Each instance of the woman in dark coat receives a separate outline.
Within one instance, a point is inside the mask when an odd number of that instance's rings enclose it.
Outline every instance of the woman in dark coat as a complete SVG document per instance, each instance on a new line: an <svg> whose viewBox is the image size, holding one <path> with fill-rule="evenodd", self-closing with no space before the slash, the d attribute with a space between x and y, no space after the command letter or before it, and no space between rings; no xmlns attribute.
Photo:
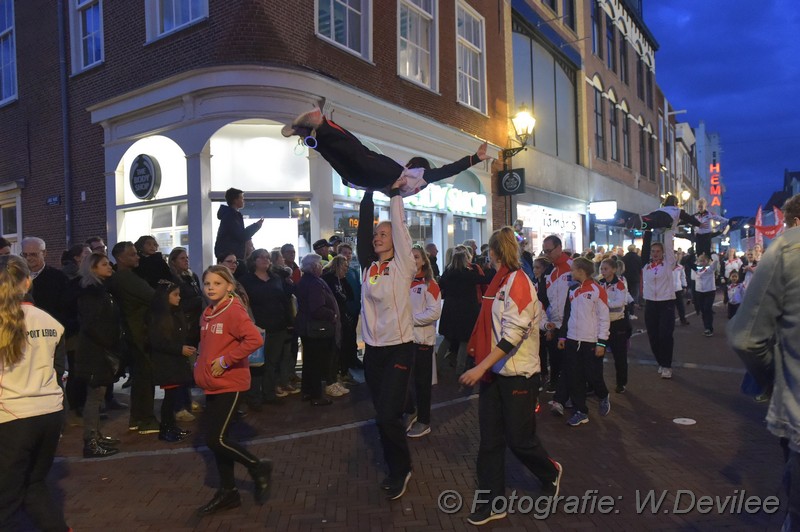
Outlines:
<svg viewBox="0 0 800 532"><path fill-rule="evenodd" d="M339 335L339 311L334 295L328 286L320 277L322 272L321 257L313 252L303 257L301 264L302 276L296 290L296 295L298 302L298 311L295 323L295 328L301 338L303 349L302 399L311 401L312 406L322 406L331 404L331 399L323 398L321 382L331 360ZM328 333L322 333L320 329L323 326L328 327Z"/></svg>
<svg viewBox="0 0 800 532"><path fill-rule="evenodd" d="M346 279L349 267L348 260L343 256L337 255L324 267L322 278L331 290L337 302L340 328L343 336L346 331L351 334L355 333L355 325L347 312L347 306L354 298L353 291ZM339 383L339 376L349 374L347 364L342 365L342 343L336 345L326 379L327 385L325 392L329 395L336 397L347 394L351 391Z"/></svg>
<svg viewBox="0 0 800 532"><path fill-rule="evenodd" d="M93 253L82 262L80 270L80 291L77 302L80 330L79 334L75 368L75 374L88 386L86 403L83 409L84 433L84 457L89 458L109 456L119 452L115 446L119 440L103 436L100 431L100 408L105 396L106 386L112 386L117 377L121 356L121 318L120 309L106 287L106 282L114 273L108 258L100 253Z"/></svg>
<svg viewBox="0 0 800 532"><path fill-rule="evenodd" d="M445 353L449 350L451 344L455 342L459 343L456 365L456 374L460 375L466 370L467 354L467 344L480 311L480 304L476 290L477 285L488 283L485 278L477 267L471 265L467 253L463 252L456 252L441 277L439 283L444 301L441 317L439 323L439 332L444 338L437 354L440 361Z"/></svg>
<svg viewBox="0 0 800 532"><path fill-rule="evenodd" d="M180 442L189 434L177 426L175 414L175 404L179 399L182 387L193 381L192 357L196 354L197 348L187 344L187 326L184 313L180 306L180 287L174 283L164 283L158 287L152 302L148 326L148 338L153 367L154 383L163 387L165 394L161 408L161 419L159 439L169 442Z"/></svg>
<svg viewBox="0 0 800 532"><path fill-rule="evenodd" d="M163 257L162 253L158 251L159 246L157 240L151 235L140 236L134 244L140 259L139 265L133 270L149 284L155 289L161 280L170 281L172 276L170 269Z"/></svg>
<svg viewBox="0 0 800 532"><path fill-rule="evenodd" d="M285 390L280 385L280 371L288 354L288 329L291 323L291 310L289 293L282 278L273 271L270 253L264 249L257 249L246 260L248 273L240 278L240 282L248 294L250 307L253 313L255 325L265 331L264 354L264 365L260 368L251 368L251 388L248 394L248 404L257 411L261 404L276 404L277 398L300 392L292 387Z"/></svg>

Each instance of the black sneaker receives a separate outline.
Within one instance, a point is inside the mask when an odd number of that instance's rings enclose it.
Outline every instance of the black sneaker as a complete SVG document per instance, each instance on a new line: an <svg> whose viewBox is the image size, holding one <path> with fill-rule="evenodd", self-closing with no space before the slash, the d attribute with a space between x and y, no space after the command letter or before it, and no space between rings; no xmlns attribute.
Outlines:
<svg viewBox="0 0 800 532"><path fill-rule="evenodd" d="M551 394L552 394L556 393L557 389L557 382L555 381L550 381L547 386L546 389L546 393Z"/></svg>
<svg viewBox="0 0 800 532"><path fill-rule="evenodd" d="M139 434L143 435L159 433L161 428L159 423L155 419L143 422L138 424L137 430Z"/></svg>
<svg viewBox="0 0 800 532"><path fill-rule="evenodd" d="M392 480L390 476L386 476L381 482L380 485L379 485L381 489L387 491L391 488L392 484Z"/></svg>
<svg viewBox="0 0 800 532"><path fill-rule="evenodd" d="M162 424L159 431L158 439L170 443L176 443L182 441L186 439L190 433L189 431L185 431L176 426L167 426Z"/></svg>
<svg viewBox="0 0 800 532"><path fill-rule="evenodd" d="M260 461L259 465L249 471L254 483L254 497L257 504L263 505L269 497L271 485L271 476L273 468L273 465L271 461L265 459Z"/></svg>
<svg viewBox="0 0 800 532"><path fill-rule="evenodd" d="M219 511L235 508L241 506L241 498L238 491L235 487L234 489L221 489L217 491L211 501L202 507L198 509L197 513L201 516L212 514Z"/></svg>
<svg viewBox="0 0 800 532"><path fill-rule="evenodd" d="M118 453L118 449L103 445L95 438L93 438L85 442L83 450L83 454L84 458L102 458L114 455Z"/></svg>
<svg viewBox="0 0 800 532"><path fill-rule="evenodd" d="M557 476L555 480L551 483L547 483L542 486L541 492L543 496L554 497L558 496L560 488L560 483L562 478L563 472L563 468L561 464L551 459L551 461L555 467L557 471Z"/></svg>
<svg viewBox="0 0 800 532"><path fill-rule="evenodd" d="M477 506L474 512L470 514L467 520L471 525L479 526L487 523L491 521L505 518L507 515L506 511L496 513L492 511L490 504L483 504Z"/></svg>
<svg viewBox="0 0 800 532"><path fill-rule="evenodd" d="M390 484L386 494L386 498L390 500L395 500L400 498L405 492L409 481L411 477L411 472L409 471L404 477L398 480L393 480Z"/></svg>
<svg viewBox="0 0 800 532"><path fill-rule="evenodd" d="M625 393L626 389L627 388L623 385L617 385L615 389L615 392L620 394Z"/></svg>

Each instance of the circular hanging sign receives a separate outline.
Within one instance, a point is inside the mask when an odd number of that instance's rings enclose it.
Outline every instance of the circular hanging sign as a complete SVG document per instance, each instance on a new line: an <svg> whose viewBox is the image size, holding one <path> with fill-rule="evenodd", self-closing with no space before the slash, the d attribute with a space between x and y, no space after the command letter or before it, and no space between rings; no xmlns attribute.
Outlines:
<svg viewBox="0 0 800 532"><path fill-rule="evenodd" d="M676 418L672 420L675 424L684 425L692 425L696 424L696 420L689 418Z"/></svg>
<svg viewBox="0 0 800 532"><path fill-rule="evenodd" d="M161 174L160 167L157 161L154 157L140 153L134 160L131 166L129 179L131 190L138 199L147 200L154 198L160 188L161 180Z"/></svg>

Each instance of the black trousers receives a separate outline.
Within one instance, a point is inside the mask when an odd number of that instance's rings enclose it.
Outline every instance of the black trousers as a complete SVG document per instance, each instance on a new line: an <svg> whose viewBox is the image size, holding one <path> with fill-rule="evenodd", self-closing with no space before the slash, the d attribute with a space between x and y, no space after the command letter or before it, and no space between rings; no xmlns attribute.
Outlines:
<svg viewBox="0 0 800 532"><path fill-rule="evenodd" d="M575 409L587 415L588 411L586 404L586 394L587 384L593 389L598 397L602 399L608 397L608 390L603 377L603 357L597 357L595 353L596 343L590 342L583 342L567 339L565 343L564 356L564 366L561 379L554 400L562 404L566 402L567 396L571 399Z"/></svg>
<svg viewBox="0 0 800 532"><path fill-rule="evenodd" d="M428 425L430 424L431 399L433 368L433 359L434 353L433 346L414 343L414 356L412 378L413 386L409 386L409 393L405 411L410 413L417 409L417 414L418 422Z"/></svg>
<svg viewBox="0 0 800 532"><path fill-rule="evenodd" d="M631 333L631 326L627 319L623 318L611 322L607 346L612 352L615 366L616 382L617 386L626 386L628 381L628 362L627 358L628 352L628 344Z"/></svg>
<svg viewBox="0 0 800 532"><path fill-rule="evenodd" d="M76 375L76 351L70 349L67 353L67 358L69 371L69 375L66 382L65 391L69 409L81 411L83 409L87 396L87 386L84 380L80 378Z"/></svg>
<svg viewBox="0 0 800 532"><path fill-rule="evenodd" d="M711 256L711 247L712 239L722 234L721 230L709 233L701 234L695 232L694 236L695 250L696 255L705 254L709 257Z"/></svg>
<svg viewBox="0 0 800 532"><path fill-rule="evenodd" d="M403 478L411 469L411 459L402 418L409 385L414 356L414 343L409 343L380 347L366 345L364 360L366 382L370 390L376 413L376 422L390 478L397 480Z"/></svg>
<svg viewBox="0 0 800 532"><path fill-rule="evenodd" d="M505 457L507 446L521 463L545 485L554 482L558 473L552 461L536 434L535 409L541 377L537 374L530 377L519 376L509 377L494 375L491 382L480 381L479 408L480 442L477 461L478 490L490 490L489 500L505 494Z"/></svg>
<svg viewBox="0 0 800 532"><path fill-rule="evenodd" d="M730 319L734 317L740 305L736 304L728 303L727 306L727 315L728 319Z"/></svg>
<svg viewBox="0 0 800 532"><path fill-rule="evenodd" d="M548 349L546 341L546 333L540 330L539 337L539 350L540 364L541 374L544 376L550 376L549 362Z"/></svg>
<svg viewBox="0 0 800 532"><path fill-rule="evenodd" d="M675 306L677 310L678 315L682 323L686 321L686 314L684 298L683 290L675 291Z"/></svg>
<svg viewBox="0 0 800 532"><path fill-rule="evenodd" d="M60 532L68 530L62 510L53 500L45 483L46 477L51 468L59 440L63 421L63 411L0 423L0 530L21 530L21 523L17 523L17 512L23 510L38 529L48 532Z"/></svg>
<svg viewBox="0 0 800 532"><path fill-rule="evenodd" d="M132 354L132 361L131 365L132 375L130 414L131 423L137 422L142 423L155 420L154 411L154 398L155 388L152 363L150 353L131 342L129 347Z"/></svg>
<svg viewBox="0 0 800 532"><path fill-rule="evenodd" d="M168 388L164 390L164 396L161 407L161 425L167 427L174 427L177 425L175 416L176 410L176 405L182 398L185 388L181 386L182 387ZM191 405L188 410L191 411Z"/></svg>
<svg viewBox="0 0 800 532"><path fill-rule="evenodd" d="M707 330L713 331L713 305L717 291L702 292L698 291L696 294L696 309L701 313L704 327Z"/></svg>
<svg viewBox="0 0 800 532"><path fill-rule="evenodd" d="M339 372L343 374L347 374L348 370L357 367L358 363L357 329L358 317L353 318L343 318L341 325L341 346L339 360Z"/></svg>
<svg viewBox="0 0 800 532"><path fill-rule="evenodd" d="M562 372L563 358L563 351L557 348L558 339L556 337L558 332L554 331L552 340L544 340L546 348L548 354L548 358L550 373L549 375L550 383L556 385L559 381Z"/></svg>
<svg viewBox="0 0 800 532"><path fill-rule="evenodd" d="M333 349L335 349L334 338L317 338L301 337L303 349L303 359L301 392L309 396L313 399L320 399L322 396L322 380L329 367Z"/></svg>
<svg viewBox="0 0 800 532"><path fill-rule="evenodd" d="M207 421L207 445L214 455L220 480L220 489L235 489L234 466L238 461L250 470L259 465L259 460L242 446L228 437L229 428L240 396L240 392L226 392L226 393L206 395L206 405L205 414Z"/></svg>
<svg viewBox="0 0 800 532"><path fill-rule="evenodd" d="M645 324L651 349L659 366L666 368L671 368L672 364L674 343L673 335L675 323L675 300L657 301L646 300L645 305Z"/></svg>
<svg viewBox="0 0 800 532"><path fill-rule="evenodd" d="M378 190L389 186L400 177L404 169L401 165L387 156L374 152L365 146L350 132L329 120L323 120L323 124L316 129L317 152L328 162L344 181L359 186Z"/></svg>
<svg viewBox="0 0 800 532"><path fill-rule="evenodd" d="M662 228L666 229L672 227L673 219L669 214L664 211L657 210L641 217L644 227L649 230Z"/></svg>

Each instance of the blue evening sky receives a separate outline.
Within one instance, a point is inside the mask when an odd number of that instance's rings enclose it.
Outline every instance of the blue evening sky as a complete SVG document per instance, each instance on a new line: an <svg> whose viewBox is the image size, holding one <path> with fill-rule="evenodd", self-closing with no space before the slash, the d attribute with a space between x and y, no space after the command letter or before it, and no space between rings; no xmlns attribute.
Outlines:
<svg viewBox="0 0 800 532"><path fill-rule="evenodd" d="M782 188L784 168L800 171L800 0L645 0L643 8L645 21L660 45L656 58L656 80L674 109L689 111L676 118L696 128L700 120L705 121L707 131L720 133L723 152L721 156L722 179L728 189L723 200L728 217L740 215L754 216L759 204L765 204L773 192Z"/></svg>

